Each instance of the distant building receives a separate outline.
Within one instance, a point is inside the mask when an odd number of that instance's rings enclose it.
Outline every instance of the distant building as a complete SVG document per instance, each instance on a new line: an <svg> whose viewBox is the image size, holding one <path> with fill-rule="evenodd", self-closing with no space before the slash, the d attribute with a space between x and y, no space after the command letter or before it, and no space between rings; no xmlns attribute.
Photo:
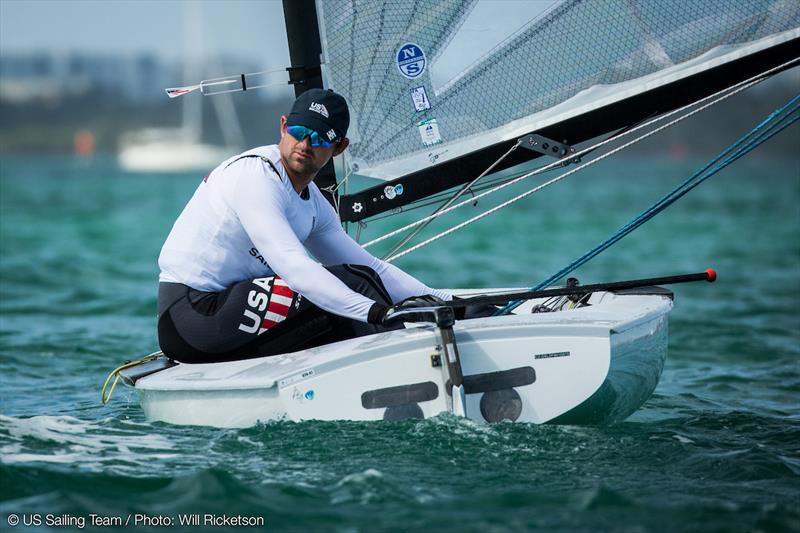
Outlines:
<svg viewBox="0 0 800 533"><path fill-rule="evenodd" d="M104 55L80 53L55 54L35 53L3 54L0 58L0 99L13 102L22 102L34 99L76 96L91 91L99 91L117 95L122 100L137 103L164 97L161 89L173 79L179 67L175 65L166 65L158 61L154 55L145 53L131 56Z"/></svg>
<svg viewBox="0 0 800 533"><path fill-rule="evenodd" d="M183 80L181 64L162 62L153 53L142 53L130 55L117 55L75 52L59 54L32 52L0 55L0 100L12 103L19 103L39 99L55 99L99 91L129 103L146 103L164 98L164 88L172 86L198 82L201 80ZM249 72L253 69L239 61L226 58L224 73L213 73L214 76L242 72Z"/></svg>

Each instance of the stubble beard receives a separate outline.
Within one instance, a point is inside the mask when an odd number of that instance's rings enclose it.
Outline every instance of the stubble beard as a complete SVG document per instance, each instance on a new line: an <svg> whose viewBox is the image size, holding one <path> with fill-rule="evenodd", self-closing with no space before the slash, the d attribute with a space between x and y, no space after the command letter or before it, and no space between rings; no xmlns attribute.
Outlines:
<svg viewBox="0 0 800 533"><path fill-rule="evenodd" d="M294 173L303 178L313 177L318 173L319 169L315 163L315 159L313 155L309 158L300 158L293 153L292 153L288 159L289 166Z"/></svg>
<svg viewBox="0 0 800 533"><path fill-rule="evenodd" d="M316 155L312 152L308 158L299 156L295 146L285 146L282 141L280 148L282 162L285 168L293 174L296 178L303 179L307 179L315 177L320 168L316 163Z"/></svg>

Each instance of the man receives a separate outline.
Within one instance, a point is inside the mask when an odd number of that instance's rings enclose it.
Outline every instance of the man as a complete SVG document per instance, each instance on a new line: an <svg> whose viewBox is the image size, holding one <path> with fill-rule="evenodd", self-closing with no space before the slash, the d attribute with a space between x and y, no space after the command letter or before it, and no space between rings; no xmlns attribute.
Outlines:
<svg viewBox="0 0 800 533"><path fill-rule="evenodd" d="M288 116L280 117L281 143L253 149L223 162L204 179L172 228L159 256L158 336L164 354L179 361L195 363L224 361L282 353L403 326L383 326L383 321L398 301L405 307L429 305L452 299L449 294L430 288L394 266L373 257L344 232L337 215L312 180L332 156L341 154L348 146L349 111L345 99L332 91L311 89L297 98Z"/></svg>

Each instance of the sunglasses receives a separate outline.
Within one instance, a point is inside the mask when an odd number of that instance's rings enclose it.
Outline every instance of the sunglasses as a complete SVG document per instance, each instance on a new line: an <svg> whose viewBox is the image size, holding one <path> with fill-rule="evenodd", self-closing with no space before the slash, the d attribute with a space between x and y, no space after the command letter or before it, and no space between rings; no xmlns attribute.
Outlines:
<svg viewBox="0 0 800 533"><path fill-rule="evenodd" d="M295 125L293 126L288 126L287 130L290 135L298 141L301 142L308 137L310 138L310 146L315 147L331 148L340 141L330 142L324 140L320 134L314 130L311 129L304 126Z"/></svg>

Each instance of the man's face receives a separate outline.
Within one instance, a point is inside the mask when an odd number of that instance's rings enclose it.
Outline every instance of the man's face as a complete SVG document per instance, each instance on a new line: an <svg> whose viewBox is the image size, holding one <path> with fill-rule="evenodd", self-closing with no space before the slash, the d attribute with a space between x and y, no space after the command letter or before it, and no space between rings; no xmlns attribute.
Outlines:
<svg viewBox="0 0 800 533"><path fill-rule="evenodd" d="M335 155L340 154L346 147L349 142L345 139L330 148L318 147L312 147L308 137L298 142L287 130L287 116L281 116L281 139L279 145L279 149L284 166L291 173L299 177L315 176L322 167Z"/></svg>

